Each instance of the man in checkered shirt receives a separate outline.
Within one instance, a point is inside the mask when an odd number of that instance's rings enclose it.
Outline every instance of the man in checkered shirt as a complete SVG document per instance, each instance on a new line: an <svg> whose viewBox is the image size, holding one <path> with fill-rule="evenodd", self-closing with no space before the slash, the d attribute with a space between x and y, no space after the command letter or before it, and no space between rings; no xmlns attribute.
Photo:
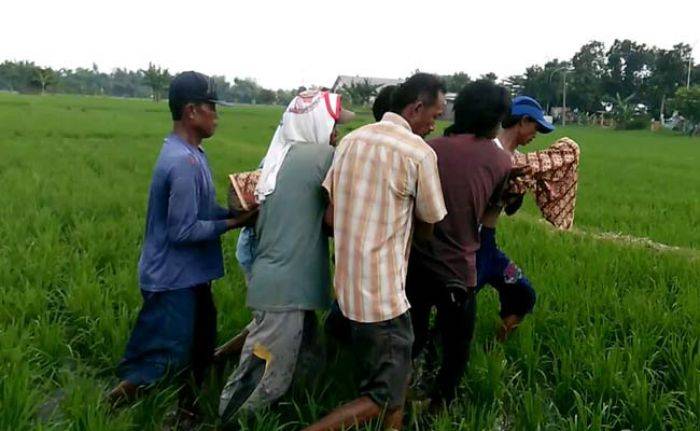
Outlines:
<svg viewBox="0 0 700 431"><path fill-rule="evenodd" d="M408 310L410 306L404 290L411 240L415 230L416 240L432 236L432 225L443 219L446 214L435 153L422 139L434 129L436 119L443 113L445 85L434 75L418 73L399 86L392 96L392 109L383 116L381 121L360 128L346 136L339 145L324 184L332 202L329 216L334 226L336 268L334 283L341 313L349 319L351 347L356 351L362 378L360 384L361 397L340 407L307 429L312 430L340 429L378 417L386 409L384 422L387 428L401 428L405 394L411 370L411 351L414 337Z"/></svg>

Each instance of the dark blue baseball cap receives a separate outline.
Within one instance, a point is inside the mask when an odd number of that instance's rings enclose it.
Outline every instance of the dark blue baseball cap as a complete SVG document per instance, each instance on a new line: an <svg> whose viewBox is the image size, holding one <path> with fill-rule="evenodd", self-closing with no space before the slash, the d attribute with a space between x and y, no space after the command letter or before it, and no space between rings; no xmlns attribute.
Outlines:
<svg viewBox="0 0 700 431"><path fill-rule="evenodd" d="M171 105L193 102L207 102L227 106L232 106L232 104L219 99L212 79L206 75L198 72L190 71L186 71L175 76L171 82L169 88L169 101Z"/></svg>
<svg viewBox="0 0 700 431"><path fill-rule="evenodd" d="M551 132L555 129L554 125L544 119L544 113L540 104L533 98L526 96L517 96L512 100L511 111L511 115L516 116L527 116L537 123L537 128L538 132L546 134Z"/></svg>

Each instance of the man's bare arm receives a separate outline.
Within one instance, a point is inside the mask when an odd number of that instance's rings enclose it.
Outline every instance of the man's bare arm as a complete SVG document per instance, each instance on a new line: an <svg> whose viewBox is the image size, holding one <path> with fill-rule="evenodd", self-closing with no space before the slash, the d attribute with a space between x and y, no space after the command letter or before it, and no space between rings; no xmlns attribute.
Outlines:
<svg viewBox="0 0 700 431"><path fill-rule="evenodd" d="M226 223L229 230L247 226L254 226L256 222L259 213L259 209L257 208L247 212L241 213L235 218L226 219Z"/></svg>
<svg viewBox="0 0 700 431"><path fill-rule="evenodd" d="M327 236L333 237L334 229L333 230L334 224L334 207L332 201L328 205L323 218L323 229Z"/></svg>

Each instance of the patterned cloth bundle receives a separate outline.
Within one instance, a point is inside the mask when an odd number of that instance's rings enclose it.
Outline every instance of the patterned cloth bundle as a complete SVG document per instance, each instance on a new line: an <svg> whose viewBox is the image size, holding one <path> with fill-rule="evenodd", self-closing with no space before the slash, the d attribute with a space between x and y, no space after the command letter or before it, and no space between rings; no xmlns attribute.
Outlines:
<svg viewBox="0 0 700 431"><path fill-rule="evenodd" d="M573 226L578 178L578 170L580 151L578 144L569 138L565 137L558 140L550 147L544 150L527 153L514 153L513 158L514 167L529 167L528 174L514 178L509 182L508 193L523 194L529 191L534 193L537 205L546 220L558 228L568 230Z"/></svg>

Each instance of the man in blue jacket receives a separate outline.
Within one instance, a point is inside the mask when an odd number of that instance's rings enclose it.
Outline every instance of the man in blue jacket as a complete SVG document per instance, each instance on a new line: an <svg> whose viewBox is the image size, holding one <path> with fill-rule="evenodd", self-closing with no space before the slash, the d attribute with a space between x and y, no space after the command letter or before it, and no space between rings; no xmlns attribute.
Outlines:
<svg viewBox="0 0 700 431"><path fill-rule="evenodd" d="M173 131L166 138L155 166L149 195L146 228L139 264L139 276L143 305L117 371L123 381L108 394L108 400L114 404L133 398L139 389L156 382L167 375L191 369L195 388L200 385L211 359L216 341L216 311L211 292L211 282L224 274L220 235L245 223L253 214L245 214L237 218L215 201L215 189L207 158L201 146L203 140L214 135L218 118L216 110L217 97L210 78L197 72L184 72L173 79L169 89L169 106L173 121ZM180 407L187 409L193 406L191 384L180 399L191 404Z"/></svg>

